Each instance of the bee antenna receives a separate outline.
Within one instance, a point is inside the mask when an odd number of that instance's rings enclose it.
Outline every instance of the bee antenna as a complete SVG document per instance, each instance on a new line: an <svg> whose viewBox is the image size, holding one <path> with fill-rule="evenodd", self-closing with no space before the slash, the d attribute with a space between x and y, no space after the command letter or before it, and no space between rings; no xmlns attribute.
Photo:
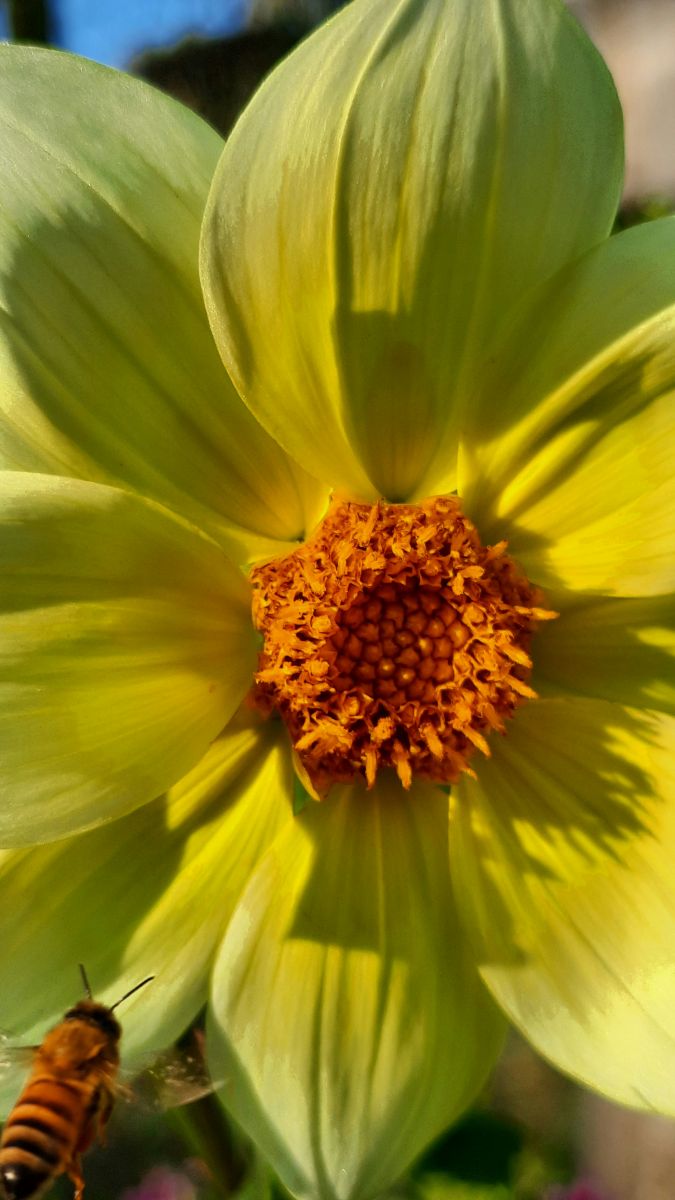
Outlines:
<svg viewBox="0 0 675 1200"><path fill-rule="evenodd" d="M84 965L80 962L79 967L85 991L89 999L93 1000L92 992L86 972Z"/></svg>
<svg viewBox="0 0 675 1200"><path fill-rule="evenodd" d="M149 976L136 985L121 997L115 1004L111 1006L111 1012L132 995L154 979L154 976Z"/></svg>

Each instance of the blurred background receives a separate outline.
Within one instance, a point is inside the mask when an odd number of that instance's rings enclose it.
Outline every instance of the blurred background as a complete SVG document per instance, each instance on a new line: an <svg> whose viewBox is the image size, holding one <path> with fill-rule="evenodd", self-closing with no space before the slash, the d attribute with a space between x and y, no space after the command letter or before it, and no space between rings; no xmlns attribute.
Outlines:
<svg viewBox="0 0 675 1200"><path fill-rule="evenodd" d="M675 1195L675 1121L632 1113L585 1093L540 1060L514 1035L497 1073L477 1107L427 1154L396 1195L402 1200L671 1200ZM137 74L181 99L226 134L260 79L318 22L340 6L339 0L0 0L0 37L58 46ZM207 1098L167 1117L118 1105L107 1148L88 1153L85 1171L89 1198L109 1200L218 1200L225 1195L281 1197L281 1189L255 1167L250 1148L226 1125L215 1101ZM627 169L621 225L675 211L675 0L567 0L609 63L625 110ZM72 1196L72 1185L61 1180L53 1192L57 1200Z"/></svg>
<svg viewBox="0 0 675 1200"><path fill-rule="evenodd" d="M259 80L314 25L340 6L341 0L0 0L0 36L51 44L136 73L165 88L201 113L224 134ZM627 208L670 206L675 198L675 0L566 0L598 46L614 74L626 117L627 166L625 199Z"/></svg>

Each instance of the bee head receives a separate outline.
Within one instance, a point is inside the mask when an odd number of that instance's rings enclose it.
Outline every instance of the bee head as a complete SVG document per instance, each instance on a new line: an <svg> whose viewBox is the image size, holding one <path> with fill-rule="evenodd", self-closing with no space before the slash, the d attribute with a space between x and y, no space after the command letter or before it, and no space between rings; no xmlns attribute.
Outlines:
<svg viewBox="0 0 675 1200"><path fill-rule="evenodd" d="M109 1007L89 999L83 999L66 1012L63 1019L67 1021L82 1021L99 1029L108 1037L115 1042L119 1041L121 1034L121 1027Z"/></svg>

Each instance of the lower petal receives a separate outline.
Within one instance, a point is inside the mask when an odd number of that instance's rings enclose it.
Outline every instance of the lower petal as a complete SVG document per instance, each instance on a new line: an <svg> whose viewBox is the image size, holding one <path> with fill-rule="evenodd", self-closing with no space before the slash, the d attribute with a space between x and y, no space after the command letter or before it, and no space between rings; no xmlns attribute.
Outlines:
<svg viewBox="0 0 675 1200"><path fill-rule="evenodd" d="M112 1004L145 975L155 975L151 985L119 1010L124 1029L122 1048L125 1066L142 1062L145 1054L172 1044L206 1000L208 972L215 946L254 865L291 813L285 801L290 785L288 758L273 724L237 718L200 763L166 795L106 827L46 846L3 853L0 859L0 939L12 967L3 984L2 1023L13 1042L38 1042L79 995L78 961L84 962L96 998ZM5 1110L15 1096L19 1080L3 1076L0 1103Z"/></svg>
<svg viewBox="0 0 675 1200"><path fill-rule="evenodd" d="M210 1058L215 1075L227 1078L223 1099L295 1195L342 1198L378 1195L399 1178L416 1155L468 1105L495 1059L501 1042L502 1022L482 987L457 927L450 889L447 850L447 797L427 785L407 794L392 781L370 793L347 788L320 805L310 805L282 831L261 864L235 911L217 962L213 982Z"/></svg>
<svg viewBox="0 0 675 1200"><path fill-rule="evenodd" d="M0 473L0 751L3 779L0 844L19 845L45 841L112 819L159 795L198 760L241 702L255 666L255 638L249 614L249 591L243 577L214 542L160 506L114 488L55 477L5 472Z"/></svg>
<svg viewBox="0 0 675 1200"><path fill-rule="evenodd" d="M673 770L675 719L589 699L532 703L521 710L490 761L480 765L479 780L459 784L451 833L451 858L456 895L485 981L502 1007L540 1052L564 1070L619 1102L675 1114L675 882L672 866L675 849L675 777Z"/></svg>

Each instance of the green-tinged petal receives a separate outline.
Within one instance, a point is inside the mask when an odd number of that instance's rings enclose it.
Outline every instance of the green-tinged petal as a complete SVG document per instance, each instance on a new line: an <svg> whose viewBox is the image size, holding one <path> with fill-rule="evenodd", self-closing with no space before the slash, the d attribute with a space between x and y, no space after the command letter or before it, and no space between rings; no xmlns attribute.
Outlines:
<svg viewBox="0 0 675 1200"><path fill-rule="evenodd" d="M235 912L216 965L213 981L210 1057L214 1074L226 1078L223 1100L296 1196L366 1198L381 1193L402 1174L412 1159L466 1107L497 1055L503 1024L478 979L458 933L450 888L447 849L447 797L427 785L405 794L397 783L379 784L373 794L345 788L320 805L311 804L283 830L260 865Z"/></svg>
<svg viewBox="0 0 675 1200"><path fill-rule="evenodd" d="M8 468L75 476L132 487L186 514L211 530L231 522L272 537L295 538L306 529L302 492L305 479L245 409L223 369L208 327L198 278L198 239L203 206L223 141L193 113L139 81L73 56L26 47L2 46L0 60L0 465Z"/></svg>
<svg viewBox="0 0 675 1200"><path fill-rule="evenodd" d="M675 719L599 701L579 700L531 702L520 711L488 761L480 764L478 781L463 780L457 789L451 833L451 867L458 903L471 936L481 973L501 1006L538 1050L562 1069L618 1101L675 1114L675 876L672 869L675 852Z"/></svg>
<svg viewBox="0 0 675 1200"><path fill-rule="evenodd" d="M620 190L622 151L619 107L610 78L595 51L559 0L356 0L289 57L261 89L231 135L217 171L205 219L202 247L202 278L213 331L228 369L251 409L286 449L311 472L353 492L402 500L424 485L428 491L449 490L454 484L457 409L497 322L527 289L597 242L610 228Z"/></svg>
<svg viewBox="0 0 675 1200"><path fill-rule="evenodd" d="M238 897L261 854L291 814L289 759L273 722L260 729L258 722L238 719L208 751L203 760L165 796L102 828L46 846L3 852L0 858L0 938L11 969L5 976L0 1004L0 1024L13 1043L36 1043L78 997L82 988L76 963L84 962L96 998L112 1004L146 975L154 975L153 982L118 1011L123 1025L123 1061L126 1066L141 1065L147 1053L170 1046L206 1001L208 975L214 949ZM6 1109L16 1092L17 1079L1 1077L0 1105Z"/></svg>
<svg viewBox="0 0 675 1200"><path fill-rule="evenodd" d="M668 218L614 237L558 276L520 314L503 347L488 366L467 429L460 485L461 493L484 538L508 536L511 550L531 577L546 586L627 596L664 593L675 590L675 475L672 464L675 441L675 219Z"/></svg>
<svg viewBox="0 0 675 1200"><path fill-rule="evenodd" d="M533 685L539 694L556 696L562 691L644 707L675 715L675 597L668 595L664 597L633 599L610 597L585 603L576 608L563 609L557 620L542 625L533 643L534 672Z"/></svg>
<svg viewBox="0 0 675 1200"><path fill-rule="evenodd" d="M0 846L45 841L113 818L157 796L196 762L236 709L250 683L255 663L255 635L250 621L248 585L215 542L153 502L103 485L16 472L0 472L0 755L4 799L0 808Z"/></svg>

